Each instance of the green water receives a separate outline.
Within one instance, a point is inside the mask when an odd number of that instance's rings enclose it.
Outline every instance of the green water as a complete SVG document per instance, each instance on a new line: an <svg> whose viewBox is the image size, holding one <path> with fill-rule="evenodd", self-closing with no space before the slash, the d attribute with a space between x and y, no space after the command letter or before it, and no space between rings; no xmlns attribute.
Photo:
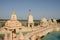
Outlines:
<svg viewBox="0 0 60 40"><path fill-rule="evenodd" d="M42 40L60 40L60 32L52 32L48 34L43 37Z"/></svg>

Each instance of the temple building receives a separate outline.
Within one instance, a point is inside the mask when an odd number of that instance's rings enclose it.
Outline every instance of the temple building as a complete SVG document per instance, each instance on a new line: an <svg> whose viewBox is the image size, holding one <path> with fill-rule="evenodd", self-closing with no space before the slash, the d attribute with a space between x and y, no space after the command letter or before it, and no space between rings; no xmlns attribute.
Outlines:
<svg viewBox="0 0 60 40"><path fill-rule="evenodd" d="M42 18L40 21L40 26L43 27L48 26L49 25L47 19L46 18Z"/></svg>
<svg viewBox="0 0 60 40"><path fill-rule="evenodd" d="M52 25L53 23L51 19L49 20L48 21L49 25Z"/></svg>
<svg viewBox="0 0 60 40"><path fill-rule="evenodd" d="M22 26L21 21L20 23L17 19L17 17L14 11L12 11L11 19L6 22L5 25L5 26L10 27L21 27Z"/></svg>
<svg viewBox="0 0 60 40"><path fill-rule="evenodd" d="M12 11L11 19L6 22L4 28L5 31L9 31L5 33L5 37L4 40L8 40L7 34L9 33L10 37L9 35L9 40L18 40L20 37L20 40L22 40L21 37L23 38L23 35L20 30L22 29L22 26L21 21L20 23L17 19L17 17L14 11ZM17 34L17 30L19 33L18 35L20 36L17 36L16 32ZM18 37L19 37L19 38L18 39Z"/></svg>
<svg viewBox="0 0 60 40"><path fill-rule="evenodd" d="M56 19L53 19L53 23L52 20L47 20L46 18L42 18L39 22L40 22L39 25L35 26L34 23L34 22L31 10L29 10L28 21L28 26L27 27L23 25L22 24L21 22L17 20L17 17L15 11L12 11L12 14L10 20L6 21L5 26L1 28L0 27L0 31L2 31L4 34L4 40L41 40L41 37L46 35L48 33L55 31L60 31L60 26L58 26ZM0 33L1 33L2 32L0 32ZM9 34L9 35L8 36L8 34Z"/></svg>
<svg viewBox="0 0 60 40"><path fill-rule="evenodd" d="M34 27L34 23L33 18L31 11L32 10L29 10L28 21L28 27Z"/></svg>

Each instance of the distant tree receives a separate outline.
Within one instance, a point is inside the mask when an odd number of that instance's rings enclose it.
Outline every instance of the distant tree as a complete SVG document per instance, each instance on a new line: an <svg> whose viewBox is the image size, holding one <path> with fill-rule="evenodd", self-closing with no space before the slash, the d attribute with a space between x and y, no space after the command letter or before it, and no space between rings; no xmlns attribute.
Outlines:
<svg viewBox="0 0 60 40"><path fill-rule="evenodd" d="M37 24L39 23L34 23L35 26L39 25Z"/></svg>
<svg viewBox="0 0 60 40"><path fill-rule="evenodd" d="M60 22L60 19L58 19L57 22Z"/></svg>
<svg viewBox="0 0 60 40"><path fill-rule="evenodd" d="M5 25L4 21L3 23L0 23L0 27L6 26Z"/></svg>
<svg viewBox="0 0 60 40"><path fill-rule="evenodd" d="M5 26L5 23L2 23L2 27Z"/></svg>

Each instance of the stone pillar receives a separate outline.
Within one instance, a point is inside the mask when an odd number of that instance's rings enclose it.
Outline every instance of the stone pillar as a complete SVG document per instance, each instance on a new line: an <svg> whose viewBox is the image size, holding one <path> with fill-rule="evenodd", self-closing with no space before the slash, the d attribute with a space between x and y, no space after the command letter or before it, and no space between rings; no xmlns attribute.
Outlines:
<svg viewBox="0 0 60 40"><path fill-rule="evenodd" d="M8 40L6 31L5 33L4 40Z"/></svg>
<svg viewBox="0 0 60 40"><path fill-rule="evenodd" d="M13 40L17 40L16 35L16 33L12 33L13 37Z"/></svg>
<svg viewBox="0 0 60 40"><path fill-rule="evenodd" d="M35 36L34 34L31 38L31 40L35 40Z"/></svg>
<svg viewBox="0 0 60 40"><path fill-rule="evenodd" d="M15 29L10 29L10 39L8 40L16 40L16 34L14 30Z"/></svg>
<svg viewBox="0 0 60 40"><path fill-rule="evenodd" d="M20 39L20 40L24 40L24 37L22 33L19 33Z"/></svg>
<svg viewBox="0 0 60 40"><path fill-rule="evenodd" d="M30 24L28 22L28 27L30 27Z"/></svg>
<svg viewBox="0 0 60 40"><path fill-rule="evenodd" d="M34 22L32 25L32 29L34 26Z"/></svg>
<svg viewBox="0 0 60 40"><path fill-rule="evenodd" d="M19 38L19 35L16 35L17 39L16 37L16 40L19 40L20 36Z"/></svg>
<svg viewBox="0 0 60 40"><path fill-rule="evenodd" d="M24 40L24 36L20 30L19 28L19 38L20 40Z"/></svg>
<svg viewBox="0 0 60 40"><path fill-rule="evenodd" d="M8 40L7 33L7 28L4 28L5 33L4 40Z"/></svg>
<svg viewBox="0 0 60 40"><path fill-rule="evenodd" d="M10 35L9 40L10 40L14 39L12 37L12 31L10 31Z"/></svg>

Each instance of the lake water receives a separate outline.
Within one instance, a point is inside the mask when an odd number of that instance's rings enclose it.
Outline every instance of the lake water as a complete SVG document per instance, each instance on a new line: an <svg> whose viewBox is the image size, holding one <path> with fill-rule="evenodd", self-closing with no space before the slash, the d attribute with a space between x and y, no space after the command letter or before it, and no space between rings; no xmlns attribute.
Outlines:
<svg viewBox="0 0 60 40"><path fill-rule="evenodd" d="M60 32L53 32L49 33L42 38L42 40L60 40Z"/></svg>

